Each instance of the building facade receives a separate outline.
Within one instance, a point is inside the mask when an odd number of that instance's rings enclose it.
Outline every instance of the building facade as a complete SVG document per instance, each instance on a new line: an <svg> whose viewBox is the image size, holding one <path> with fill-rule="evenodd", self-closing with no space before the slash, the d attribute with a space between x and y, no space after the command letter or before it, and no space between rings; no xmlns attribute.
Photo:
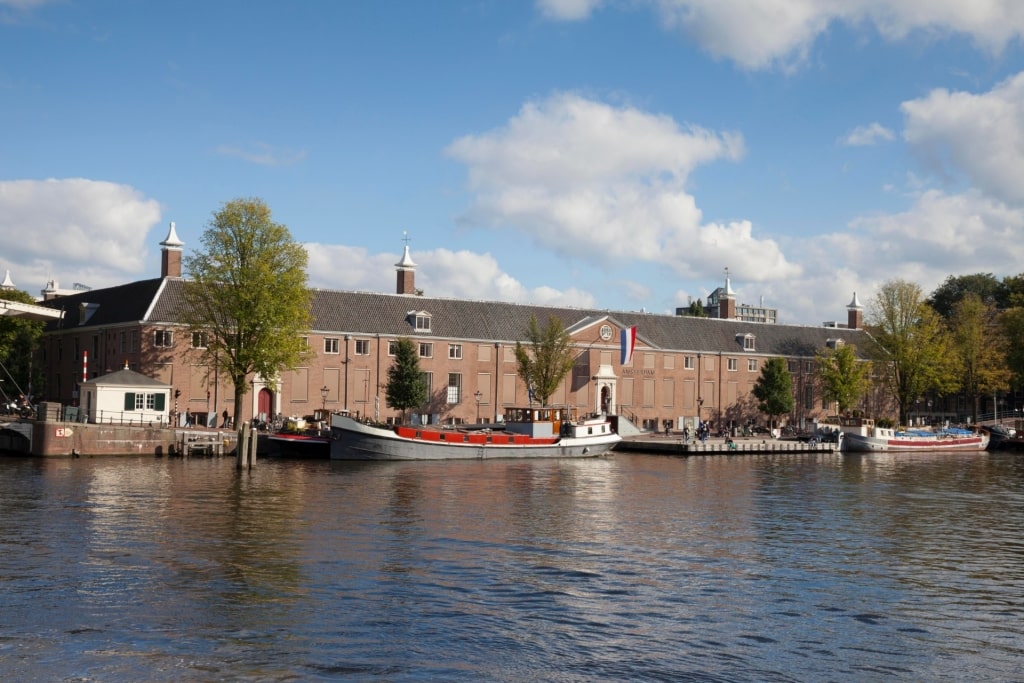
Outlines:
<svg viewBox="0 0 1024 683"><path fill-rule="evenodd" d="M307 336L308 356L299 367L283 370L276 378L250 377L242 409L244 420L311 415L318 409L341 410L383 422L396 420L400 413L387 407L385 384L396 341L406 336L416 343L429 386L429 400L416 415L419 420L444 423L493 422L509 407L527 405L532 397L517 373L514 348L525 336L532 316L543 326L551 316L558 319L571 336L576 355L574 368L549 402L577 406L584 412L622 414L648 430L692 425L701 420L728 427L765 422L750 394L767 358L784 357L793 376L797 406L789 421L802 425L834 413L834 407L823 402L815 371L815 353L842 343L864 350L873 341L862 328L862 314L856 296L849 306L847 327L819 327L767 324L725 317L719 319L435 298L417 295L415 268L407 247L398 264L395 294L315 290L312 303L313 325ZM161 277L58 297L45 303L64 312L63 319L49 323L38 355L46 374L45 398L69 404L77 403L83 382L124 366L173 387L171 411L183 423L185 413L202 425L224 411L234 415L234 388L207 353L205 336L179 323L185 283L181 276L181 245L172 226L163 247ZM621 363L620 330L636 327L636 346L631 360ZM721 306L732 300L727 286Z"/></svg>

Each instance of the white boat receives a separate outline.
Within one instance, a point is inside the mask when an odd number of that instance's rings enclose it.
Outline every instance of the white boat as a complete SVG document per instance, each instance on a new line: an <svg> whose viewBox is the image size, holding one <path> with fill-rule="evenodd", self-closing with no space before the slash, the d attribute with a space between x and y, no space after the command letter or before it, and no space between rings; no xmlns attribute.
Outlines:
<svg viewBox="0 0 1024 683"><path fill-rule="evenodd" d="M424 460L522 458L574 458L599 456L609 451L621 440L606 417L579 418L574 408L553 407L535 408L507 408L501 429L447 429L436 426L385 426L363 423L346 414L338 413L331 415L331 460Z"/></svg>
<svg viewBox="0 0 1024 683"><path fill-rule="evenodd" d="M898 430L891 428L876 426L873 420L864 418L843 418L841 422L840 449L847 452L912 452L958 450L983 451L988 447L989 435L985 433L956 428L949 428L936 431L926 430Z"/></svg>

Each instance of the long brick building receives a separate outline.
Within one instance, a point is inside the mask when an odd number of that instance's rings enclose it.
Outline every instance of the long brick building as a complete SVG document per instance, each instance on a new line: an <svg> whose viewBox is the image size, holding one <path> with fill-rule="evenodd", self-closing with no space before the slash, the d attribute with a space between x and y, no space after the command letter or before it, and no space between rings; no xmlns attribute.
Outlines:
<svg viewBox="0 0 1024 683"><path fill-rule="evenodd" d="M793 375L797 406L789 421L800 425L835 412L824 402L815 378L815 353L845 343L864 350L873 340L862 328L862 310L855 294L847 309L847 325L817 327L771 324L736 319L730 286L718 291L720 319L438 298L416 295L414 263L407 248L396 266L397 286L394 294L314 290L308 357L300 367L282 370L278 378L253 377L242 411L243 417L305 416L319 409L344 410L387 422L399 414L387 407L384 387L396 340L408 336L418 345L421 366L429 381L430 399L418 414L442 422L493 422L508 406L528 404L528 389L517 376L514 348L523 339L532 315L542 325L553 315L568 329L577 353L573 370L549 402L627 416L639 426L657 430L669 422L677 429L701 419L724 425L763 423L750 393L767 358L783 357ZM126 367L171 385L175 389L177 414L201 418L234 412L232 386L205 352L205 336L180 324L177 312L183 301L182 247L172 225L162 245L162 272L158 278L61 296L45 303L64 312L63 319L48 325L38 357L45 370L45 398L72 405L77 399L80 382ZM631 362L620 364L620 329L636 327L636 346Z"/></svg>

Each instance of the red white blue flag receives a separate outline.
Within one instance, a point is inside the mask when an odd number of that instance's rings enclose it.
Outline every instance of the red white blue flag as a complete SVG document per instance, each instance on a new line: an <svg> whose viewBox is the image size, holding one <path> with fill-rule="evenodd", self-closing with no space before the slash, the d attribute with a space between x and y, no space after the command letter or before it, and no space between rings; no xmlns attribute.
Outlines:
<svg viewBox="0 0 1024 683"><path fill-rule="evenodd" d="M621 329L621 352L620 365L626 365L631 362L636 340L636 326Z"/></svg>

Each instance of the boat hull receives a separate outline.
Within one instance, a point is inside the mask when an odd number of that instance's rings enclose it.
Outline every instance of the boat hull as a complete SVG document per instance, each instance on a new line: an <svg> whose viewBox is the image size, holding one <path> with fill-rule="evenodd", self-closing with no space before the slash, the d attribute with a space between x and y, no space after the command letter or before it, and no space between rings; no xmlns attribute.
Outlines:
<svg viewBox="0 0 1024 683"><path fill-rule="evenodd" d="M987 448L989 440L988 436L984 434L978 434L967 436L937 436L933 437L923 436L897 436L890 438L867 436L846 433L842 435L841 450L848 452L914 452L937 451L982 451Z"/></svg>
<svg viewBox="0 0 1024 683"><path fill-rule="evenodd" d="M466 438L466 441L443 440L431 441L400 436L392 429L363 424L345 415L333 415L332 422L331 460L374 460L378 461L524 458L572 458L595 457L609 452L622 438L613 433L582 437L563 437L548 443L480 443L469 442L470 435L456 432L433 432L453 438ZM506 436L502 439L513 440L513 436Z"/></svg>

